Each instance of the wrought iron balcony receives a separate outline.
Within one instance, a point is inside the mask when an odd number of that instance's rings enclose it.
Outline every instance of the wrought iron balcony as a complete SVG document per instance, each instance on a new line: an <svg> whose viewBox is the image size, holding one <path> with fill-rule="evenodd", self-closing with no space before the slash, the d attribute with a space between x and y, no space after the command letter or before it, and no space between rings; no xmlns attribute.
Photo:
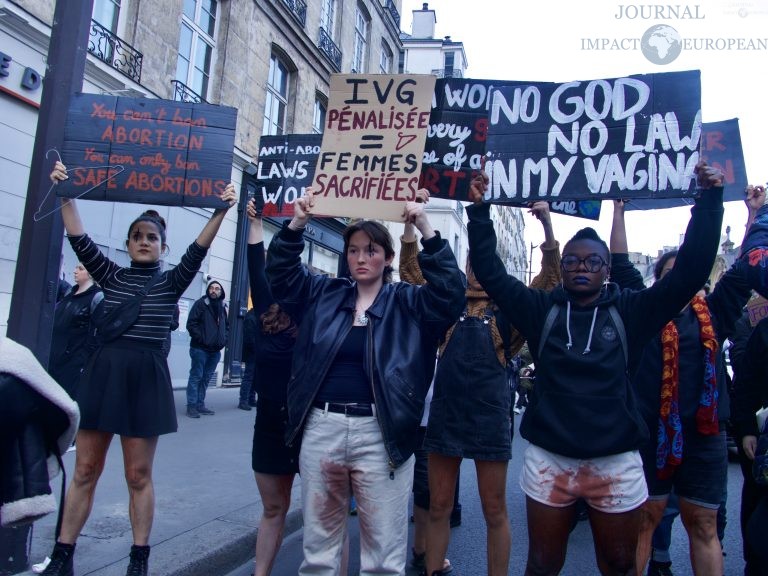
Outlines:
<svg viewBox="0 0 768 576"><path fill-rule="evenodd" d="M283 0L284 4L290 9L291 13L295 20L300 23L303 28L306 23L306 15L307 5L304 0Z"/></svg>
<svg viewBox="0 0 768 576"><path fill-rule="evenodd" d="M174 91L173 100L182 102L203 103L208 103L205 99L179 80L172 80L171 83L174 87Z"/></svg>
<svg viewBox="0 0 768 576"><path fill-rule="evenodd" d="M96 21L91 19L90 35L89 37L88 52L136 82L140 84L143 54Z"/></svg>
<svg viewBox="0 0 768 576"><path fill-rule="evenodd" d="M431 74L436 76L439 78L463 78L463 71L460 69L432 69Z"/></svg>
<svg viewBox="0 0 768 576"><path fill-rule="evenodd" d="M394 0L387 0L385 8L389 13L395 24L399 30L400 24L400 15L398 11L397 7L393 1Z"/></svg>
<svg viewBox="0 0 768 576"><path fill-rule="evenodd" d="M320 27L319 32L319 39L318 46L331 63L337 72L341 72L342 53L331 37L323 27Z"/></svg>

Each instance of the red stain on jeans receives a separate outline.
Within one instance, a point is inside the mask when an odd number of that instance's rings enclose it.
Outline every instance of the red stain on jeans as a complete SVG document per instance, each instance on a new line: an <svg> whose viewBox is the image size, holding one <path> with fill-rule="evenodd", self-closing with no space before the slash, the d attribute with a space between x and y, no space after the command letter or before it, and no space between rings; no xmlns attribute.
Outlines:
<svg viewBox="0 0 768 576"><path fill-rule="evenodd" d="M329 532L339 529L346 518L346 508L349 498L349 475L347 467L331 460L322 460L320 466L324 490L314 494L313 504L317 512L317 517L324 529Z"/></svg>

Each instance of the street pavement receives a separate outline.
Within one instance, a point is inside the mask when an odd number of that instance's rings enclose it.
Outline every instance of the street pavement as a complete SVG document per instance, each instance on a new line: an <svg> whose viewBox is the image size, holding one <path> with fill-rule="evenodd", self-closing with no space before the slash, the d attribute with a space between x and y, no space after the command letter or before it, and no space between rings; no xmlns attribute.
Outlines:
<svg viewBox="0 0 768 576"><path fill-rule="evenodd" d="M151 540L150 573L154 576L249 576L252 572L252 561L257 529L262 509L250 464L254 411L237 410L238 388L209 389L207 403L217 414L195 420L185 416L185 395L183 389L174 392L180 431L161 437L154 467L156 511ZM124 576L132 540L120 445L117 438L110 447L105 469L97 489L92 513L78 542L75 558L75 575L80 576ZM485 528L478 496L473 462L465 461L462 466L461 492L463 523L453 530L448 554L457 576L485 574ZM513 456L508 475L508 504L513 537L510 574L523 574L527 547L524 500L518 485L518 477L526 442L517 435L513 444ZM738 517L741 475L737 464L730 464L729 471L728 523L725 542L725 576L737 576L743 573ZM296 479L284 542L273 570L273 576L295 576L301 560L300 488ZM581 522L572 533L564 575L597 574L590 530L586 522ZM41 561L52 549L56 516L50 515L34 524L30 557L31 564ZM672 556L677 576L690 575L686 536L678 519L673 532ZM352 517L350 575L359 569L359 540L356 520ZM74 451L63 457L69 476L74 465ZM58 497L60 477L53 482ZM409 547L413 539L410 525Z"/></svg>
<svg viewBox="0 0 768 576"><path fill-rule="evenodd" d="M227 573L253 556L257 529L262 509L251 466L251 450L255 410L245 411L237 409L239 388L209 389L206 402L217 414L194 419L186 417L185 391L179 390L174 393L179 426L178 432L160 437L155 460L154 475L156 510L151 538L150 573L154 576L219 576ZM124 576L132 540L128 511L128 496L123 473L122 455L119 438L115 438L109 450L105 468L97 488L92 512L77 543L75 558L75 576ZM29 563L39 563L53 547L56 517L52 514L34 524ZM286 531L296 531L300 525L300 488L296 482ZM69 480L74 464L74 451L63 456ZM60 480L58 476L52 484L58 499Z"/></svg>
<svg viewBox="0 0 768 576"><path fill-rule="evenodd" d="M451 539L447 556L454 566L453 576L480 576L487 573L485 525L476 486L476 475L473 462L464 460L461 469L460 498L462 505L462 525L451 530ZM513 458L510 463L507 485L507 497L512 536L512 544L509 574L514 576L524 574L528 542L526 529L525 502L518 480L523 455L527 442L517 435L513 443ZM727 521L724 543L725 555L724 576L743 576L743 567L738 517L742 479L738 464L729 464ZM592 535L587 522L579 522L570 537L566 562L562 572L562 576L591 576L599 574L595 560ZM295 576L301 563L302 555L302 532L300 529L285 538L271 576ZM671 554L675 576L692 576L688 551L688 538L678 518L673 525ZM359 572L359 526L356 518L350 516L350 556L349 575ZM226 576L250 576L253 572L251 559ZM413 540L413 523L409 527L409 550ZM417 576L417 572L409 569L405 576ZM522 416L516 416L517 426Z"/></svg>

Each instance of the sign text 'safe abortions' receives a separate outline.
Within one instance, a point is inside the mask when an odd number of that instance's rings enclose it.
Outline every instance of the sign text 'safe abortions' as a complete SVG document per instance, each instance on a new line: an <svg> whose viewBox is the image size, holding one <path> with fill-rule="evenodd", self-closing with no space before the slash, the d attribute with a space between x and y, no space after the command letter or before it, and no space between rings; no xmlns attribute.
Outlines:
<svg viewBox="0 0 768 576"><path fill-rule="evenodd" d="M62 159L71 170L69 180L56 187L58 196L123 202L222 208L220 195L231 178L237 110L233 108L154 99L117 97L102 95L82 94L72 97L66 123Z"/></svg>
<svg viewBox="0 0 768 576"><path fill-rule="evenodd" d="M495 203L542 199L670 198L693 195L695 188L694 166L699 160L699 141L701 134L700 75L698 71L629 76L623 78L561 83L514 83L497 88L492 94L489 108L486 171L491 181L486 198Z"/></svg>
<svg viewBox="0 0 768 576"><path fill-rule="evenodd" d="M317 195L315 213L332 216L372 217L382 219L401 220L405 202L414 200L417 191L435 81L434 75L333 75L320 154L315 172L313 186Z"/></svg>

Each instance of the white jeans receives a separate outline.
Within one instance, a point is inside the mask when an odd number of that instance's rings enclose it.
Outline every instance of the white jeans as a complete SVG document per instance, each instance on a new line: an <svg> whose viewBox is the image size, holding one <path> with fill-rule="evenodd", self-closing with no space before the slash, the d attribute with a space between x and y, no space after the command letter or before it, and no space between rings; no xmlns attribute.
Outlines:
<svg viewBox="0 0 768 576"><path fill-rule="evenodd" d="M376 417L351 417L314 408L310 411L304 431L299 463L302 488L304 560L299 571L300 575L338 575L341 558L342 546L347 527L350 492L356 497L360 529L361 559L361 576L389 574L404 575L407 556L408 506L412 483L414 460L413 455L397 469L391 469Z"/></svg>

